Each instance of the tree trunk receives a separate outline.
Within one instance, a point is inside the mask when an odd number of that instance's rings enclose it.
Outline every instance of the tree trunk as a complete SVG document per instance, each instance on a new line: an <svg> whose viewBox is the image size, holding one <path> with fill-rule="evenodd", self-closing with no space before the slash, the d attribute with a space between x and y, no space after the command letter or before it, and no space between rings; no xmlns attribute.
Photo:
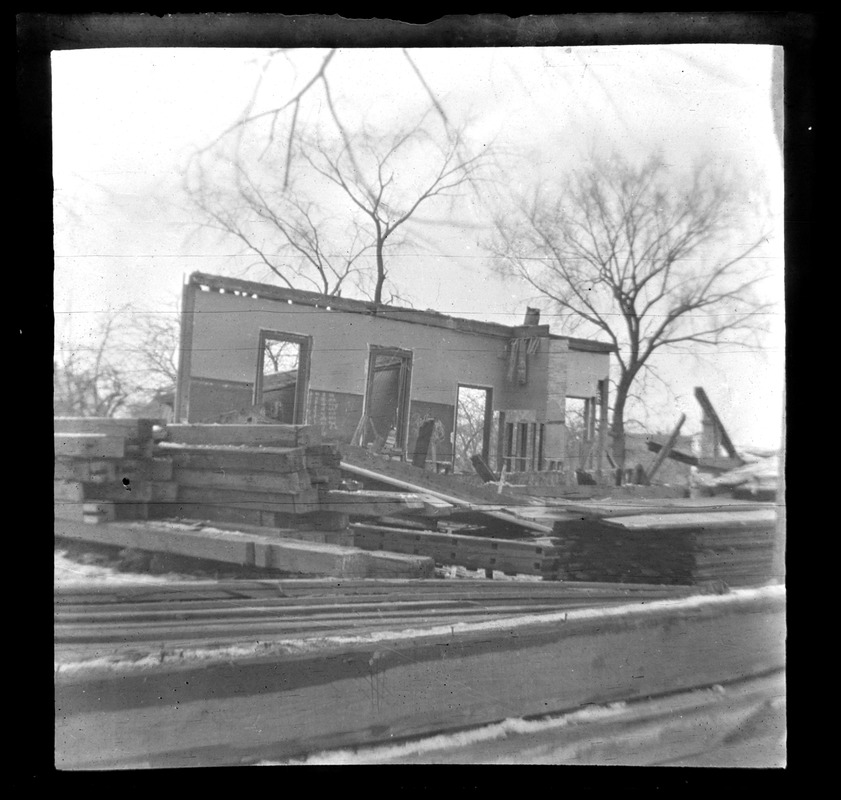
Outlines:
<svg viewBox="0 0 841 800"><path fill-rule="evenodd" d="M626 453L625 448L624 410L631 381L627 381L623 375L618 384L615 397L612 421L610 431L612 441L611 448L614 460L618 468L624 470Z"/></svg>
<svg viewBox="0 0 841 800"><path fill-rule="evenodd" d="M378 236L376 247L377 278L373 300L376 305L382 304L382 293L385 280L385 276L383 252L383 244L382 239Z"/></svg>

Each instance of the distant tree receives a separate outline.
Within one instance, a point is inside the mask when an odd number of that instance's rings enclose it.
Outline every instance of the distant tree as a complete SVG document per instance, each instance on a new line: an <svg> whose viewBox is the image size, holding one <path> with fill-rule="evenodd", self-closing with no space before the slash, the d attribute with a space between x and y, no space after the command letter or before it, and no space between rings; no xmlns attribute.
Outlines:
<svg viewBox="0 0 841 800"><path fill-rule="evenodd" d="M57 337L54 359L54 413L59 416L123 416L150 402L156 395L174 390L178 372L177 358L180 329L178 312L139 311L127 305L121 308L101 315L88 345L74 345L72 337L65 335Z"/></svg>
<svg viewBox="0 0 841 800"><path fill-rule="evenodd" d="M737 179L701 162L687 175L676 175L658 155L637 166L615 155L608 159L594 158L586 168L573 172L554 190L541 185L528 197L520 198L496 218L493 238L486 244L500 273L525 281L561 312L564 332L580 330L604 334L615 347L618 366L610 431L615 462L625 465L625 411L631 387L654 353L664 348L685 352L735 341L748 347L764 327L761 314L772 307L757 297L756 286L766 275L751 256L758 251L766 235L746 238L744 218L750 200Z"/></svg>
<svg viewBox="0 0 841 800"><path fill-rule="evenodd" d="M54 357L54 415L59 416L83 416L106 417L116 416L127 404L132 392L114 358L113 348L118 318L114 315L108 315L101 323L97 332L97 342L93 348L83 350L58 347Z"/></svg>
<svg viewBox="0 0 841 800"><path fill-rule="evenodd" d="M473 473L474 469L471 460L471 456L482 453L485 415L485 398L483 394L460 390L458 399L457 418L455 437L454 467L456 471Z"/></svg>
<svg viewBox="0 0 841 800"><path fill-rule="evenodd" d="M266 63L252 98L239 120L193 157L185 174L185 190L192 206L200 213L201 225L236 240L256 259L248 266L261 264L282 284L335 296L348 286L379 304L388 285L393 299L400 288L389 282L388 249L406 243L406 224L431 202L450 199L474 185L490 150L470 151L464 129L454 126L407 51L402 51L425 100L425 109L389 129L366 122L336 101L330 75L337 51L325 52L298 90L280 93L285 99L267 109L257 111L257 101L269 65L290 57L287 51L274 51Z"/></svg>

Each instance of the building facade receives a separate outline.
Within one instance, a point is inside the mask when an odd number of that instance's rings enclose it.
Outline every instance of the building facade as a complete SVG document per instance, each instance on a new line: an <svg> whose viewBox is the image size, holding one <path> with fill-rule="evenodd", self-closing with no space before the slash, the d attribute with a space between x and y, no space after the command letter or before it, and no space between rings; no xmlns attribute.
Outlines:
<svg viewBox="0 0 841 800"><path fill-rule="evenodd" d="M413 461L432 452L435 462L452 462L459 416L467 414L467 399L478 405L482 434L475 448L486 460L494 449L494 466L515 471L557 469L563 466L565 405L567 398L585 399L592 448L600 454L606 430L607 393L610 344L550 334L548 325L539 325L539 313L529 309L523 325L511 326L452 317L435 312L386 306L194 272L184 286L179 376L174 413L179 422L220 422L251 410L264 421L318 425L327 440L364 446L396 454Z"/></svg>

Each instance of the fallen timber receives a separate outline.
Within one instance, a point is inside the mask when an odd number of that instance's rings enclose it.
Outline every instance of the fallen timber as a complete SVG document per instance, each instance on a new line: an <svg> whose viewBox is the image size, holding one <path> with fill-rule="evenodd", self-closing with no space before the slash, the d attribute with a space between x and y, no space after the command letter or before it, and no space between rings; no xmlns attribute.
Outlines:
<svg viewBox="0 0 841 800"><path fill-rule="evenodd" d="M533 715L569 713L597 704L657 697L771 673L784 667L785 588L776 586L731 592L567 609L477 621L429 625L425 609L391 626L312 636L278 634L233 645L193 649L172 641L143 653L124 645L123 660L97 658L56 665L56 766L89 769L243 764L302 757L324 750L383 743ZM100 654L101 645L90 645L89 655Z"/></svg>
<svg viewBox="0 0 841 800"><path fill-rule="evenodd" d="M477 511L490 517L534 531L544 535L552 532L551 526L518 516L509 509L504 510L500 507L487 504L472 502L463 498L448 494L396 478L381 470L374 470L358 466L343 460L340 465L342 470L351 474L381 482L409 492L429 495L454 506L463 509Z"/></svg>
<svg viewBox="0 0 841 800"><path fill-rule="evenodd" d="M786 765L786 673L777 670L767 674L653 698L592 706L565 714L548 715L535 719L509 719L499 723L470 728L456 733L415 738L400 743L323 752L300 759L265 763L326 765L421 764L537 764L610 766L682 766L779 768Z"/></svg>
<svg viewBox="0 0 841 800"><path fill-rule="evenodd" d="M98 420L55 432L72 443L56 460L56 536L207 559L300 575L330 575L334 578L171 582L160 584L55 587L56 766L73 769L244 764L307 758L318 752L402 742L547 714L567 719L597 706L615 714L594 729L571 725L563 742L548 734L475 751L451 746L436 761L525 759L531 763L631 763L635 751L642 763L675 763L719 742L709 728L732 732L772 709L763 690L742 691L736 704L715 703L719 689L755 685L784 667L785 589L767 585L768 504L626 502L620 509L609 503L495 506L406 481L400 492L348 492L338 489L341 459L313 433L296 426L249 425L227 426L133 426L129 420L101 435L122 441L122 448L96 437ZM626 571L573 571L561 529L571 522L643 544L661 535L693 543L701 532L715 548L701 548L677 583L664 585L674 564L648 564L631 576ZM537 522L528 539L509 541L382 524L385 513L438 516L450 507ZM430 577L435 562L548 577L576 577L574 581L436 580ZM182 517L191 511L201 519L176 522L147 520L147 516ZM683 738L679 747L659 736L659 729ZM754 587L727 591L745 581ZM730 512L744 523L733 527Z"/></svg>
<svg viewBox="0 0 841 800"><path fill-rule="evenodd" d="M354 547L309 542L275 536L262 536L257 534L204 528L198 530L186 525L117 522L94 525L58 519L55 523L55 535L68 540L161 553L166 553L198 559L290 573L329 575L352 577L430 577L435 565L429 557L377 552L367 552Z"/></svg>

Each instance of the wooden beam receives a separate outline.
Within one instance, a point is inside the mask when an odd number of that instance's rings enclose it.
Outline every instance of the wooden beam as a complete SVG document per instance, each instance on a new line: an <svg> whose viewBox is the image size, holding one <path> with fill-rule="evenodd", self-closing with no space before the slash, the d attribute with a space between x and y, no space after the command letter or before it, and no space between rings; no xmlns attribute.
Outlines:
<svg viewBox="0 0 841 800"><path fill-rule="evenodd" d="M77 417L54 417L54 433L80 433L101 434L118 436L128 439L151 439L153 435L153 428L164 424L162 420L146 418Z"/></svg>
<svg viewBox="0 0 841 800"><path fill-rule="evenodd" d="M125 437L121 435L107 435L103 433L54 433L54 450L56 457L61 458L73 457L94 458L122 458L125 453Z"/></svg>
<svg viewBox="0 0 841 800"><path fill-rule="evenodd" d="M300 494L311 487L309 477L306 472L272 473L221 471L206 469L187 469L176 467L173 472L173 478L180 486L200 488L215 488L239 491L256 491L292 495Z"/></svg>
<svg viewBox="0 0 841 800"><path fill-rule="evenodd" d="M706 417L711 421L720 437L721 443L730 458L736 459L740 458L732 442L705 391L702 387L695 387L694 392L697 401L699 402Z"/></svg>
<svg viewBox="0 0 841 800"><path fill-rule="evenodd" d="M686 419L685 413L681 415L675 427L671 433L665 444L656 457L654 462L646 474L646 478L649 483L657 472L677 441L682 427Z"/></svg>
<svg viewBox="0 0 841 800"><path fill-rule="evenodd" d="M699 465L699 460L696 456L672 449L668 453L667 457L673 460L690 465L695 466ZM647 446L648 450L655 453L659 453L663 449L663 445L653 441L648 441Z"/></svg>
<svg viewBox="0 0 841 800"><path fill-rule="evenodd" d="M320 444L321 439L320 432L315 426L275 424L196 424L177 424L167 425L165 441L197 445L244 445L287 448Z"/></svg>
<svg viewBox="0 0 841 800"><path fill-rule="evenodd" d="M181 484L178 491L178 499L183 502L235 507L285 513L304 513L321 510L320 496L317 490L313 489L285 494L278 491L253 491L215 487L205 485L189 486Z"/></svg>
<svg viewBox="0 0 841 800"><path fill-rule="evenodd" d="M320 756L319 764L363 765L376 764L481 764L629 766L687 766L765 768L786 767L786 674L781 670L768 675L750 677L709 688L701 688L662 697L591 707L541 720L512 720L462 733L418 740L399 749L391 746L364 748L351 755L346 751Z"/></svg>
<svg viewBox="0 0 841 800"><path fill-rule="evenodd" d="M364 578L381 576L417 578L431 576L434 570L433 560L425 557L386 553L371 554L357 548L300 541L244 533L159 525L151 523L110 523L91 525L64 520L55 520L55 535L63 538L162 553L168 553L206 560L301 574Z"/></svg>
<svg viewBox="0 0 841 800"><path fill-rule="evenodd" d="M488 569L519 574L538 575L550 574L557 570L557 555L552 541L524 541L494 539L429 531L416 531L371 524L352 524L355 545L367 549L380 549L388 551L431 556L438 564L457 565L470 569Z"/></svg>
<svg viewBox="0 0 841 800"><path fill-rule="evenodd" d="M773 528L776 524L776 511L773 507L748 511L708 511L678 514L651 514L626 517L614 517L603 520L605 525L632 530L696 529L714 529Z"/></svg>
<svg viewBox="0 0 841 800"><path fill-rule="evenodd" d="M609 391L608 380L604 379L598 382L599 398L599 402L598 445L598 452L596 468L598 476L601 477L603 473L603 457L607 453L609 462L614 470L616 468L612 458L606 451L606 447L608 431L608 413Z"/></svg>
<svg viewBox="0 0 841 800"><path fill-rule="evenodd" d="M524 520L507 511L501 510L487 510L473 502L394 478L384 473L360 467L342 460L341 469L361 477L365 477L415 493L429 495L458 507L469 508L503 521L515 524L536 531L547 534L552 532L552 527L528 520Z"/></svg>
<svg viewBox="0 0 841 800"><path fill-rule="evenodd" d="M288 448L228 445L194 445L179 443L162 442L158 447L158 452L168 455L175 466L195 470L226 470L256 472L287 473L304 471L311 462L318 463L321 456L308 457L304 447L292 447Z"/></svg>
<svg viewBox="0 0 841 800"><path fill-rule="evenodd" d="M278 637L205 652L177 645L171 658L163 648L143 659L112 668L82 665L55 670L55 763L60 770L129 767L221 766L293 758L334 748L354 748L518 718L592 708L596 705L669 695L775 671L785 664L785 592L781 586L727 594L629 604L603 609L584 608L473 623L387 630L372 636Z"/></svg>

